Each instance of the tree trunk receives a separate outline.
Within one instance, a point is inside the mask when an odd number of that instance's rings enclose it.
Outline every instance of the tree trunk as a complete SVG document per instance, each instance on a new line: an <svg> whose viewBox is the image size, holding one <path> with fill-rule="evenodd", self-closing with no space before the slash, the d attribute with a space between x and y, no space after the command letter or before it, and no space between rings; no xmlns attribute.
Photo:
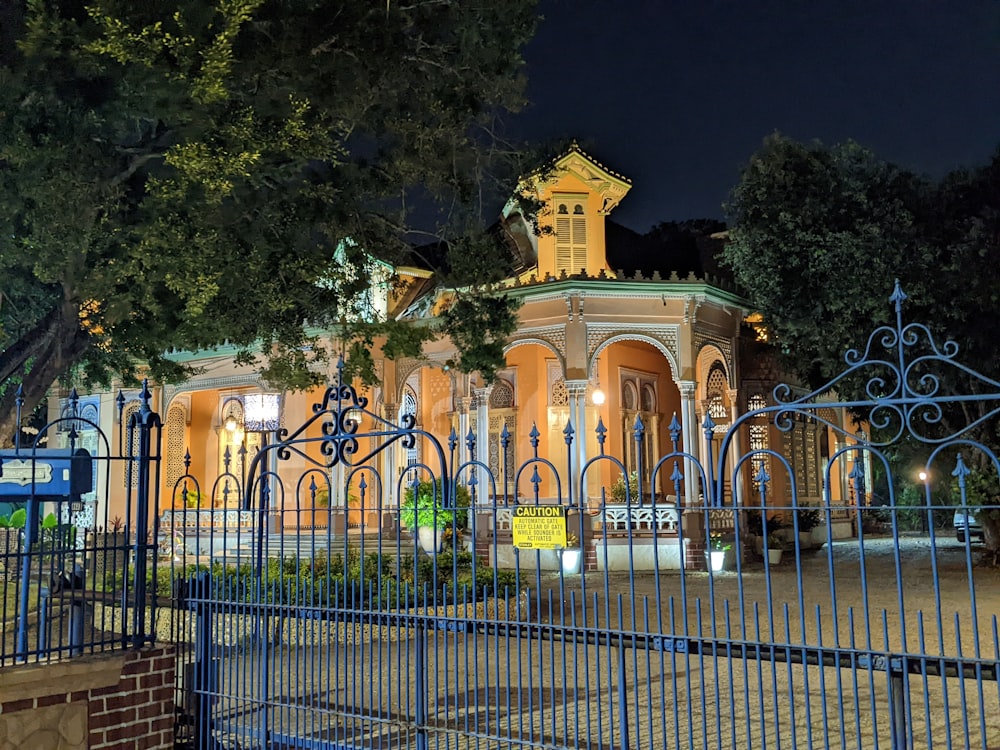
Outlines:
<svg viewBox="0 0 1000 750"><path fill-rule="evenodd" d="M30 414L47 397L51 387L81 359L89 347L90 337L80 326L77 307L69 302L49 313L37 326L0 354L0 373L6 383L12 377L21 375L23 404L18 411L16 387L7 387L0 401L0 445L10 445L20 427L18 420Z"/></svg>

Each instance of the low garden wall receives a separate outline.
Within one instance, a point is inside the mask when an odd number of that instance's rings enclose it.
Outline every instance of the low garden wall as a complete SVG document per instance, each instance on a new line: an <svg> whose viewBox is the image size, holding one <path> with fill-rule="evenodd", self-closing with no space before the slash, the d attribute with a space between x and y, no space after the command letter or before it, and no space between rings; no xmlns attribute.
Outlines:
<svg viewBox="0 0 1000 750"><path fill-rule="evenodd" d="M97 655L48 664L44 663L4 668L0 672L0 746L7 748L78 750L133 750L137 748L166 749L174 747L174 694L175 662L174 647L169 646L104 655Z"/></svg>

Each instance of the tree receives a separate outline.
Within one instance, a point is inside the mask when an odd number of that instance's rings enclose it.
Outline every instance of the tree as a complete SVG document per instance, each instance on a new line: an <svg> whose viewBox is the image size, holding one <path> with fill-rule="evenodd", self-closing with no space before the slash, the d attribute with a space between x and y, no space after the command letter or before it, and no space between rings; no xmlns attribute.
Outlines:
<svg viewBox="0 0 1000 750"><path fill-rule="evenodd" d="M452 250L436 260L442 285L463 290L454 299L475 306L502 270L495 239L484 230L483 217L509 195L521 170L520 153L498 135L499 116L521 106L524 81L520 50L535 30L534 0L496 4L441 0L375 3L364 0L69 1L29 0L0 20L0 251L2 344L0 434L12 434L13 383L23 383L29 410L63 375L103 383L113 376L132 377L140 366L164 381L184 376L165 354L168 350L208 348L227 341L241 348L240 361L262 360L265 378L291 388L315 383L310 365L327 354L305 330L333 329L346 345L387 336L391 352L415 354L429 332L344 314L345 303L368 290L372 257L391 265L429 261L413 256L414 237L434 239ZM497 314L475 319L477 342L501 339L514 320L509 303ZM492 351L478 351L456 363L465 370L495 368ZM446 321L447 334L463 338L465 315Z"/></svg>
<svg viewBox="0 0 1000 750"><path fill-rule="evenodd" d="M890 322L892 310L886 299L897 277L909 296L907 316L928 323L938 338L958 342L962 359L991 379L1000 379L1000 353L995 344L994 331L1000 308L1000 151L983 168L957 171L936 182L877 159L871 152L852 142L827 148L818 143L803 144L775 134L753 155L727 205L732 230L722 258L763 317L790 370L817 388L845 369L844 352L847 346L863 346L875 326ZM980 419L992 405L966 402L942 413L941 435ZM941 384L944 395L982 392L983 383L965 372L945 372ZM996 449L1000 444L1000 433L987 421L971 436ZM839 381L840 396L850 399L866 399L862 381ZM1000 548L1000 525L992 522L986 532L992 549ZM980 462L981 473L991 469Z"/></svg>

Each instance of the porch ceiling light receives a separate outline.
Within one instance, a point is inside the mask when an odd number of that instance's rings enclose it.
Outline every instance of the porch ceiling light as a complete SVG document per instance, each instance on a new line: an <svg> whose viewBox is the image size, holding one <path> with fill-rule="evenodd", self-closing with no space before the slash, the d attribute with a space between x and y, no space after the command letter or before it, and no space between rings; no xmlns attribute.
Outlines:
<svg viewBox="0 0 1000 750"><path fill-rule="evenodd" d="M605 403L605 394L599 387L593 391L592 396L592 400L595 405L600 406Z"/></svg>
<svg viewBox="0 0 1000 750"><path fill-rule="evenodd" d="M245 430L252 432L272 432L278 430L280 426L280 395L275 393L252 393L244 396L245 424Z"/></svg>

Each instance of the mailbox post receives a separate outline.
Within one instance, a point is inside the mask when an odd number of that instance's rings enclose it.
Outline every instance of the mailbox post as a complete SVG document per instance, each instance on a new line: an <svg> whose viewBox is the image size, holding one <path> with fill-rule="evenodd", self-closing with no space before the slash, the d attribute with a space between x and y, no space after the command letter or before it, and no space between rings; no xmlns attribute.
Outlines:
<svg viewBox="0 0 1000 750"><path fill-rule="evenodd" d="M23 505L26 513L20 568L21 579L15 652L20 659L26 660L28 652L28 631L27 624L30 601L31 552L38 538L41 521L41 507L42 503L79 502L81 495L93 489L94 478L92 456L85 449L36 449L30 451L0 450L0 502Z"/></svg>

